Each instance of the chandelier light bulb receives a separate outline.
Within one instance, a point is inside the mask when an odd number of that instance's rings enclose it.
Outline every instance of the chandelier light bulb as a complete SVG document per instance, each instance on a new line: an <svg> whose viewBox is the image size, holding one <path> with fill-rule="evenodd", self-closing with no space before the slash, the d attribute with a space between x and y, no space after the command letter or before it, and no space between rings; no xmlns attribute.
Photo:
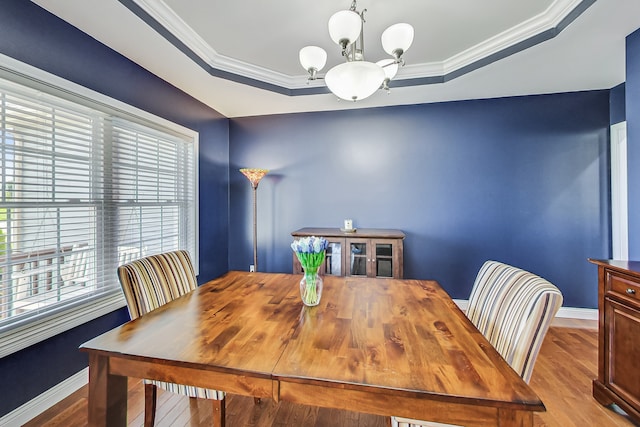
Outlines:
<svg viewBox="0 0 640 427"><path fill-rule="evenodd" d="M381 36L381 40L383 48L388 54L393 56L397 59L405 52L409 49L413 41L414 35L414 29L410 24L404 23L399 23L391 26L386 29Z"/></svg>
<svg viewBox="0 0 640 427"><path fill-rule="evenodd" d="M302 66L305 70L310 72L311 70L320 71L325 66L327 59L327 54L325 50L317 46L306 46L300 50L299 55L299 59Z"/></svg>
<svg viewBox="0 0 640 427"><path fill-rule="evenodd" d="M381 86L385 78L385 73L381 67L373 63L365 61L354 61L340 64L330 69L325 76L325 80L328 87L335 95L344 100L355 101L369 97Z"/></svg>
<svg viewBox="0 0 640 427"><path fill-rule="evenodd" d="M362 20L359 14L350 10L342 10L332 15L328 22L329 33L332 40L344 49L349 45L356 41L360 35L362 26Z"/></svg>

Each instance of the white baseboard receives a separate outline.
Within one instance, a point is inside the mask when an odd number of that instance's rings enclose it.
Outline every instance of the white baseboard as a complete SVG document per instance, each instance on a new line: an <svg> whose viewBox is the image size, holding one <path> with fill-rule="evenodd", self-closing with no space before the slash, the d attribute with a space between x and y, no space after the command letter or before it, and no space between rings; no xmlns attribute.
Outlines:
<svg viewBox="0 0 640 427"><path fill-rule="evenodd" d="M4 416L0 420L0 426L15 427L21 426L45 411L59 402L88 383L88 367L87 367L48 390Z"/></svg>
<svg viewBox="0 0 640 427"><path fill-rule="evenodd" d="M566 318L582 320L591 320L598 321L598 309L579 308L569 307L561 307L556 315L557 318Z"/></svg>
<svg viewBox="0 0 640 427"><path fill-rule="evenodd" d="M598 320L598 310L596 309L583 308L567 307L561 307L556 315L556 318L566 318L582 320ZM468 304L468 300L453 299L458 306L461 310L466 311Z"/></svg>

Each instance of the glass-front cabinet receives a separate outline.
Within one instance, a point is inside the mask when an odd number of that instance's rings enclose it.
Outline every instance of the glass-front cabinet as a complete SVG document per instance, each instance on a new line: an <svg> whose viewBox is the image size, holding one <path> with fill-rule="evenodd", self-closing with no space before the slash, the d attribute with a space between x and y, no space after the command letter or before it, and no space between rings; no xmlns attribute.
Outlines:
<svg viewBox="0 0 640 427"><path fill-rule="evenodd" d="M345 275L354 276L379 277L397 278L402 276L401 271L401 259L397 259L397 254L401 253L397 239L348 239L349 243L349 259L348 263L349 269ZM400 272L396 271L400 268Z"/></svg>
<svg viewBox="0 0 640 427"><path fill-rule="evenodd" d="M394 245L392 242L384 241L373 241L372 245L375 252L374 263L373 269L374 268L376 277L393 277L394 267Z"/></svg>
<svg viewBox="0 0 640 427"><path fill-rule="evenodd" d="M398 230L378 229L358 229L353 232L344 232L336 228L304 228L291 233L294 238L312 236L325 237L329 243L326 254L325 264L320 269L326 275L374 277L403 278L403 245L404 233ZM293 272L297 274L302 272L301 265L293 253Z"/></svg>
<svg viewBox="0 0 640 427"><path fill-rule="evenodd" d="M369 255L367 240L363 239L349 239L349 272L344 275L357 276L367 276L368 256L370 261L370 253Z"/></svg>
<svg viewBox="0 0 640 427"><path fill-rule="evenodd" d="M344 269L342 253L345 244L344 239L333 239L328 241L329 243L326 252L325 262L324 267L321 271L326 275L334 275L339 276L343 275Z"/></svg>

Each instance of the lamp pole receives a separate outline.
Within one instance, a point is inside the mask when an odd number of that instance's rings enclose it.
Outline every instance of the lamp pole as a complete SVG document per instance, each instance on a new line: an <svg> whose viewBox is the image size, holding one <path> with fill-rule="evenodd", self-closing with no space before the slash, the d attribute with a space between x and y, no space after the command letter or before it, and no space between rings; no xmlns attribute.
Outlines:
<svg viewBox="0 0 640 427"><path fill-rule="evenodd" d="M253 259L254 271L258 271L257 254L257 190L260 180L268 173L267 169L248 168L244 168L239 171L244 174L249 180L251 184L253 193Z"/></svg>
<svg viewBox="0 0 640 427"><path fill-rule="evenodd" d="M257 183L254 187L252 184L253 192L253 256L254 270L258 272L257 251Z"/></svg>

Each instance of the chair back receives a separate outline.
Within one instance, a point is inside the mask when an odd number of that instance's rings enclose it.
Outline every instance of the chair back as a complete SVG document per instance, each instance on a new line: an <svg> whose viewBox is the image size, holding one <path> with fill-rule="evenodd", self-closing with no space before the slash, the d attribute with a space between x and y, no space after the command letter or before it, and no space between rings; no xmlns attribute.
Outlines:
<svg viewBox="0 0 640 427"><path fill-rule="evenodd" d="M148 256L118 267L118 277L123 290L131 318L135 319L195 289L197 285L194 269L188 251L179 250L166 253Z"/></svg>
<svg viewBox="0 0 640 427"><path fill-rule="evenodd" d="M476 278L469 300L467 316L517 373L528 383L542 342L555 315L562 304L563 298L559 289L543 278L521 269L495 261L487 261L480 270Z"/></svg>

